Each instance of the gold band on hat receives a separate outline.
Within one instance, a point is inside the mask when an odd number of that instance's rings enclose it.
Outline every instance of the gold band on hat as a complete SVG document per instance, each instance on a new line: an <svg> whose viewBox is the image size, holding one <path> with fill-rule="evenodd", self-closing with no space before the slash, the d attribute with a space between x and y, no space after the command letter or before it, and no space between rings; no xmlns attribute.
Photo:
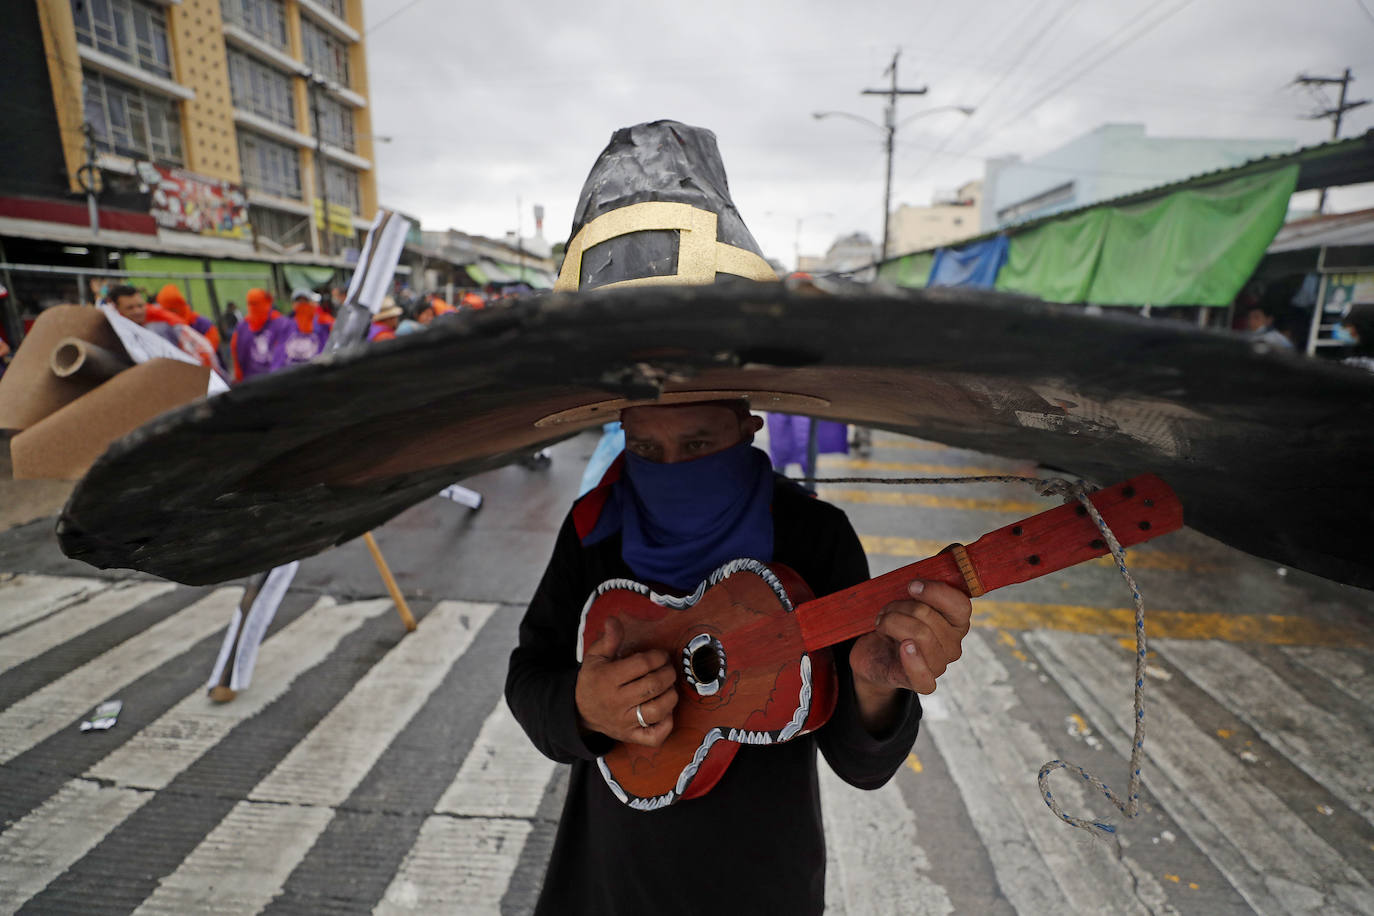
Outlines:
<svg viewBox="0 0 1374 916"><path fill-rule="evenodd" d="M680 234L677 269L675 274L626 279L605 284L597 288L713 283L718 272L760 281L777 281L776 273L761 256L751 251L717 241L717 214L684 203L663 201L649 201L630 205L605 213L584 225L568 244L559 277L553 288L557 291L574 291L579 289L583 254L588 250L611 239L638 231L677 230Z"/></svg>

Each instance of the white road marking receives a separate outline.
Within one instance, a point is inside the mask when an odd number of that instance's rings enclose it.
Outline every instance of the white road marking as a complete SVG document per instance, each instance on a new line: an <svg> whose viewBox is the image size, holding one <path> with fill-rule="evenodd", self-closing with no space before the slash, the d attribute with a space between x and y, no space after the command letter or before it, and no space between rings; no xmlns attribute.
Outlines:
<svg viewBox="0 0 1374 916"><path fill-rule="evenodd" d="M499 913L499 905L532 827L528 820L509 818L475 818L429 817L422 826L420 834L373 913L382 916L408 913L491 914Z"/></svg>
<svg viewBox="0 0 1374 916"><path fill-rule="evenodd" d="M436 805L435 813L487 817L530 818L535 816L548 784L554 774L556 764L538 752L501 698L486 720L455 778Z"/></svg>
<svg viewBox="0 0 1374 916"><path fill-rule="evenodd" d="M280 891L334 815L334 806L343 803L468 647L496 605L443 601L421 622L418 633L405 639L372 668L251 793L248 800L240 802L139 908L137 913L195 914L257 913Z"/></svg>
<svg viewBox="0 0 1374 916"><path fill-rule="evenodd" d="M64 609L4 637L0 637L0 672L4 672L65 642L153 598L170 591L175 587L168 583L138 582L123 582L106 589L82 592L66 603ZM10 592L0 590L0 606L10 601Z"/></svg>
<svg viewBox="0 0 1374 916"><path fill-rule="evenodd" d="M341 639L371 617L390 609L390 601L380 600L337 606L332 598L322 598L310 610L269 638L262 653L253 687L228 704L212 704L200 687L77 779L69 781L58 793L0 835L0 872L12 876L0 885L0 913L15 910L88 852L167 784L225 737L238 724L254 716L287 692L297 676L325 660Z"/></svg>
<svg viewBox="0 0 1374 916"><path fill-rule="evenodd" d="M103 700L118 696L121 689L185 651L223 626L242 593L238 587L217 590L186 608L115 647L0 712L0 763L5 763L72 723Z"/></svg>
<svg viewBox="0 0 1374 916"><path fill-rule="evenodd" d="M1374 823L1374 805L1368 793L1374 750L1374 743L1355 721L1340 718L1308 702L1299 691L1237 646L1216 641L1199 642L1164 639L1152 642L1153 647L1174 664L1186 670L1195 683L1252 728L1268 743L1362 817Z"/></svg>
<svg viewBox="0 0 1374 916"><path fill-rule="evenodd" d="M1146 697L1146 758L1142 763L1144 781L1155 798L1255 911L1269 913L1374 912L1374 892L1364 878L1267 788L1253 781L1250 770L1156 690ZM1133 674L1133 657L1110 638L1077 634L1040 632L1023 634L1023 640L1104 737L1121 755L1129 752L1133 714L1127 693ZM1110 785L1125 777L1124 769L1119 777L1103 773ZM1115 698L1103 704L1097 697ZM1056 787L1070 780L1056 780Z"/></svg>
<svg viewBox="0 0 1374 916"><path fill-rule="evenodd" d="M1368 714L1374 709L1374 666L1368 653L1316 647L1299 647L1293 646L1280 649L1284 654L1326 680L1342 692L1359 702L1362 712L1366 712L1366 721L1374 721Z"/></svg>
<svg viewBox="0 0 1374 916"><path fill-rule="evenodd" d="M823 761L818 762L827 848L827 912L831 912L830 901L835 899L838 911L854 915L900 913L915 916L945 916L954 910L945 890L932 878L926 853L918 841L918 825L895 780L874 791L859 790L843 782Z"/></svg>
<svg viewBox="0 0 1374 916"><path fill-rule="evenodd" d="M116 585L114 581L101 579L18 574L0 582L0 634L8 633L31 622L77 602L83 598Z"/></svg>
<svg viewBox="0 0 1374 916"><path fill-rule="evenodd" d="M951 711L950 718L931 727L932 736L957 786L1007 899L1018 912L1147 913L1149 903L1164 901L1164 891L1126 856L1119 860L1112 845L1088 841L1049 812L1038 791L1034 777L1043 763L1060 755L1041 733L1027 723L1021 695L981 632L972 633L963 642L963 657L944 674L939 689ZM1088 799L1077 783L1067 779L1054 781L1054 793L1065 810L1082 817L1088 810L1100 817L1116 811L1099 798Z"/></svg>
<svg viewBox="0 0 1374 916"><path fill-rule="evenodd" d="M436 912L495 913L517 867L535 815L557 766L536 750L501 698L483 725L459 771L436 805L436 814L428 818L378 906L375 913Z"/></svg>

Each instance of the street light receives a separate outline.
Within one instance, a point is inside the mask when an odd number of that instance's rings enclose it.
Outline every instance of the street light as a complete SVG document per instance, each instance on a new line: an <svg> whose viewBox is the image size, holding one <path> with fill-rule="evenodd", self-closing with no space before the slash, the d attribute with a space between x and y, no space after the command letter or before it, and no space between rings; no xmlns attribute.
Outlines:
<svg viewBox="0 0 1374 916"><path fill-rule="evenodd" d="M921 111L899 122L895 123L895 98L890 96L890 100L885 109L884 125L865 117L843 111L822 111L813 113L813 119L820 120L830 117L839 117L858 122L882 132L885 136L886 152L886 176L883 206L883 236L880 263L886 260L889 248L890 206L895 134L899 128L919 118L934 114L953 111L970 117L976 111L972 106L954 105L939 106Z"/></svg>

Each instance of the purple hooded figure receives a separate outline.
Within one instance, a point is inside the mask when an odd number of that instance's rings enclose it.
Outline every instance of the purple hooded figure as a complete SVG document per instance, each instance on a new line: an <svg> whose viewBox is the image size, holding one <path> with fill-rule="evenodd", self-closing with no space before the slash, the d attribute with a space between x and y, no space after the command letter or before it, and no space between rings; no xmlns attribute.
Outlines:
<svg viewBox="0 0 1374 916"><path fill-rule="evenodd" d="M293 316L281 318L274 322L271 351L273 370L309 362L322 352L330 333L329 327L320 322L317 314L319 297L308 290L297 290L293 295Z"/></svg>
<svg viewBox="0 0 1374 916"><path fill-rule="evenodd" d="M800 416L770 413L768 417L769 450L774 468L781 469L792 463L801 464L804 475L810 475L815 470L807 466L807 450L811 419ZM847 425L830 421L819 421L817 428L818 454L831 453L848 453Z"/></svg>

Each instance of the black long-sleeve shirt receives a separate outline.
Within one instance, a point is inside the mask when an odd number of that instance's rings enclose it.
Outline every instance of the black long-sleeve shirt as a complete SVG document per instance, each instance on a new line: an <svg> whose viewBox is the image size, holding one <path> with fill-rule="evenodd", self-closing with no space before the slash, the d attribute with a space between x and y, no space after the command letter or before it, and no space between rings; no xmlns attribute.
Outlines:
<svg viewBox="0 0 1374 916"><path fill-rule="evenodd" d="M622 560L619 534L586 548L580 543L570 516L562 526L549 564L519 630L519 645L512 653L506 687L507 702L537 748L553 760L572 765L569 787L537 914L672 914L781 912L791 914L821 913L824 901L825 851L816 758L818 747L838 776L858 788L875 789L887 782L904 761L917 735L921 711L915 694L905 694L896 725L884 736L869 735L859 720L846 644L834 648L839 694L836 712L820 730L777 746L742 746L724 776L707 795L650 812L632 810L614 797L593 762L612 747L606 736L580 733L574 694L578 670L575 649L581 609L596 586L609 578L633 576ZM777 477L772 507L775 533L774 561L793 568L819 597L868 579L868 567L862 548L844 513Z"/></svg>

